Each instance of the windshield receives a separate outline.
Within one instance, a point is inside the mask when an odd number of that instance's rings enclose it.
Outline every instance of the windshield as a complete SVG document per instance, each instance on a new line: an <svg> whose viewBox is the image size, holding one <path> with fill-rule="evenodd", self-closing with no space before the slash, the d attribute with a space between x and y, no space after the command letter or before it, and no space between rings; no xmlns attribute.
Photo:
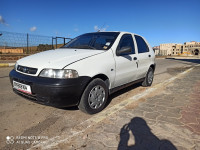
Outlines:
<svg viewBox="0 0 200 150"><path fill-rule="evenodd" d="M119 34L119 32L99 32L95 33L90 33L84 34L80 36L77 37L62 47L63 48L68 48L85 49L103 50L108 50L112 45Z"/></svg>

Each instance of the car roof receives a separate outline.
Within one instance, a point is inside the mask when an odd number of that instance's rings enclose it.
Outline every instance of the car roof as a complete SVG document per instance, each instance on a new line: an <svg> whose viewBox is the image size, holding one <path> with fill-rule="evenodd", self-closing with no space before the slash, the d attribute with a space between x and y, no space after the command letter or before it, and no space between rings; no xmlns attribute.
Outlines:
<svg viewBox="0 0 200 150"><path fill-rule="evenodd" d="M99 31L97 32L90 32L83 34L82 35L90 34L95 33L112 33L125 34L132 34L142 37L142 36L134 33L123 31ZM80 35L80 36L81 36L81 35Z"/></svg>
<svg viewBox="0 0 200 150"><path fill-rule="evenodd" d="M105 33L112 32L126 34L132 34L140 36L140 35L134 33L123 31L98 31L101 33ZM90 32L93 33L98 33L96 32Z"/></svg>

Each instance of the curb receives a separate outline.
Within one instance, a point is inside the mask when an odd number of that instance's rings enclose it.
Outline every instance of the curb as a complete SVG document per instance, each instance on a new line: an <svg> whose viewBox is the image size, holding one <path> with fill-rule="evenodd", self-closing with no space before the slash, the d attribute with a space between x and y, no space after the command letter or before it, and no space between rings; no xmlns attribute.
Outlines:
<svg viewBox="0 0 200 150"><path fill-rule="evenodd" d="M194 57L190 56L192 57L168 57L165 59L200 59L200 57Z"/></svg>
<svg viewBox="0 0 200 150"><path fill-rule="evenodd" d="M0 63L0 67L10 67L15 65L15 63Z"/></svg>

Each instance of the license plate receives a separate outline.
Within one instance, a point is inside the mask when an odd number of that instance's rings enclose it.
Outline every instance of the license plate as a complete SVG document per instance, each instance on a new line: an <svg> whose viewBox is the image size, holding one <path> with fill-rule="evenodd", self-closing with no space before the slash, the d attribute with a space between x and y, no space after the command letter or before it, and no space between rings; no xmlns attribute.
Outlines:
<svg viewBox="0 0 200 150"><path fill-rule="evenodd" d="M24 84L14 81L13 82L13 88L25 93L32 94L31 91L31 87L28 85Z"/></svg>

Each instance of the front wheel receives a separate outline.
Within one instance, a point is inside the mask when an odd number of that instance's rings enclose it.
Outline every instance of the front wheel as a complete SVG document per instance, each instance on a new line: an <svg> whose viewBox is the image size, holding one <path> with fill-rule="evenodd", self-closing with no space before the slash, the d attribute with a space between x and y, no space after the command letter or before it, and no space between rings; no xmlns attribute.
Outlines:
<svg viewBox="0 0 200 150"><path fill-rule="evenodd" d="M108 89L104 81L98 78L93 80L88 84L88 85L84 91L80 101L79 106L78 106L80 110L86 113L90 114L94 114L100 112L104 108L107 101L108 95Z"/></svg>
<svg viewBox="0 0 200 150"><path fill-rule="evenodd" d="M143 80L142 86L147 87L147 86L151 86L153 81L154 76L154 72L153 68L150 67L147 73L144 81Z"/></svg>

